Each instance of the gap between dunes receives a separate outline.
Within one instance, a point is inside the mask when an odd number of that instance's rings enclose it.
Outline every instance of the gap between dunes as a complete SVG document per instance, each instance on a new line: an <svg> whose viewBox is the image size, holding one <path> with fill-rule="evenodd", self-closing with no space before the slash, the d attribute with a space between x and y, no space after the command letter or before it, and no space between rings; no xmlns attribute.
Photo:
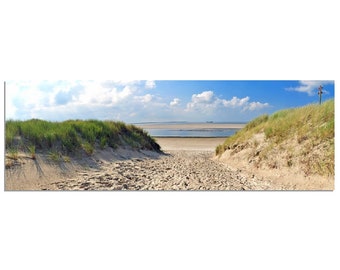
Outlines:
<svg viewBox="0 0 340 270"><path fill-rule="evenodd" d="M266 174L260 171L247 170L247 166L238 160L232 162L214 157L215 147L223 142L224 138L156 138L165 154L148 151L133 151L126 148L98 150L91 156L75 159L69 162L50 162L45 155L37 155L36 161L24 156L19 158L18 164L6 170L5 190L163 190L167 191L178 190L281 190L328 189L319 185L306 185L306 181L300 180L296 183L290 179L282 179L284 172L280 171Z"/></svg>
<svg viewBox="0 0 340 270"><path fill-rule="evenodd" d="M164 190L168 191L177 190L257 190L280 189L282 187L274 187L270 182L258 180L254 175L249 178L238 171L232 170L223 164L213 159L215 146L223 142L223 138L157 138L157 142L161 145L164 154L148 151L136 151L120 148L115 150L109 149L97 151L91 156L68 162L49 162L46 156L40 155L34 160L23 156L19 159L18 164L6 170L5 190L11 190Z"/></svg>

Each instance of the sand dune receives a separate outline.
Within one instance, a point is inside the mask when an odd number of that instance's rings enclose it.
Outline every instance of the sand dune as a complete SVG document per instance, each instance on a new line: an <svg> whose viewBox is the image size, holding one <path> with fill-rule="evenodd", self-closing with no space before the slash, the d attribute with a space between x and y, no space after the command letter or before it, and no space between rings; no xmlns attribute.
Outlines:
<svg viewBox="0 0 340 270"><path fill-rule="evenodd" d="M282 189L282 187L274 186L269 181L262 181L254 176L249 177L238 170L233 170L213 159L215 146L224 139L218 138L157 138L157 142L161 145L164 154L147 151L134 151L126 149L96 151L93 156L58 164L47 161L45 157L41 156L34 161L26 158L24 163L6 170L5 190L257 190Z"/></svg>
<svg viewBox="0 0 340 270"><path fill-rule="evenodd" d="M163 149L164 154L148 151L136 151L121 148L114 151L110 149L95 151L94 156L73 159L69 162L53 163L44 156L40 154L35 161L27 157L18 160L16 165L5 170L5 190L95 190L163 190L168 191L179 190L291 190L308 188L309 189L318 189L312 186L304 186L304 182L294 184L286 179L282 179L271 172L266 175L260 174L253 170L247 170L243 163L226 164L214 156L216 145L223 142L223 138L155 138ZM280 171L280 176L285 172Z"/></svg>

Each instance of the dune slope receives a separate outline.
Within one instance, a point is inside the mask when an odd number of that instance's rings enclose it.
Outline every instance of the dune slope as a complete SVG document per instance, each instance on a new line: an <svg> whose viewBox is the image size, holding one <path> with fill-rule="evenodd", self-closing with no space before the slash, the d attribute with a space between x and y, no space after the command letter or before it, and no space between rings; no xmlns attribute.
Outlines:
<svg viewBox="0 0 340 270"><path fill-rule="evenodd" d="M264 115L257 118L250 122L241 130L233 136L229 138L222 144L216 147L216 156L222 161L234 167L240 167L258 175L265 176L273 180L284 183L294 189L325 189L329 190L334 188L334 100L329 100L320 105L314 104L298 108L290 109L279 111L271 115Z"/></svg>

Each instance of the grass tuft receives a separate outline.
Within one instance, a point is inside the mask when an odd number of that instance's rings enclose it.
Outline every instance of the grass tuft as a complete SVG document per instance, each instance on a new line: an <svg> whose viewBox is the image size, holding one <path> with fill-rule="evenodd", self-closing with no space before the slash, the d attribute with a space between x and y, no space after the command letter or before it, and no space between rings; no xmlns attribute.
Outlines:
<svg viewBox="0 0 340 270"><path fill-rule="evenodd" d="M35 145L31 145L27 147L29 148L28 149L32 159L36 159L36 149Z"/></svg>
<svg viewBox="0 0 340 270"><path fill-rule="evenodd" d="M94 147L91 143L87 142L85 142L82 146L87 155L92 155L94 151Z"/></svg>
<svg viewBox="0 0 340 270"><path fill-rule="evenodd" d="M48 154L48 159L54 162L59 162L61 160L62 156L59 152L55 151L50 151Z"/></svg>
<svg viewBox="0 0 340 270"><path fill-rule="evenodd" d="M8 150L8 158L15 160L18 160L19 157L18 150L19 149L11 148Z"/></svg>

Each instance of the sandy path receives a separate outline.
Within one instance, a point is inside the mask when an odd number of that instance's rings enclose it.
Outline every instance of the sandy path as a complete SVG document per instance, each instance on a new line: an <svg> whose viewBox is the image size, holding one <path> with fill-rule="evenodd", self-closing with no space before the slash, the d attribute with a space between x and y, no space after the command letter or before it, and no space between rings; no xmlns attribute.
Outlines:
<svg viewBox="0 0 340 270"><path fill-rule="evenodd" d="M148 158L134 158L130 160L118 161L106 164L104 164L100 170L92 170L81 172L76 178L55 182L44 189L60 190L260 190L270 189L272 185L260 181L254 177L250 179L242 175L237 171L233 171L222 164L213 160L210 151L168 151L166 155L156 159Z"/></svg>
<svg viewBox="0 0 340 270"><path fill-rule="evenodd" d="M240 171L234 171L223 164L213 159L214 149L221 139L184 139L162 138L157 140L166 154L158 157L142 157L119 160L108 162L102 162L100 169L89 169L79 173L74 178L55 182L46 186L41 187L45 190L264 190L273 189L271 183L262 181L254 176L251 177L243 175Z"/></svg>

